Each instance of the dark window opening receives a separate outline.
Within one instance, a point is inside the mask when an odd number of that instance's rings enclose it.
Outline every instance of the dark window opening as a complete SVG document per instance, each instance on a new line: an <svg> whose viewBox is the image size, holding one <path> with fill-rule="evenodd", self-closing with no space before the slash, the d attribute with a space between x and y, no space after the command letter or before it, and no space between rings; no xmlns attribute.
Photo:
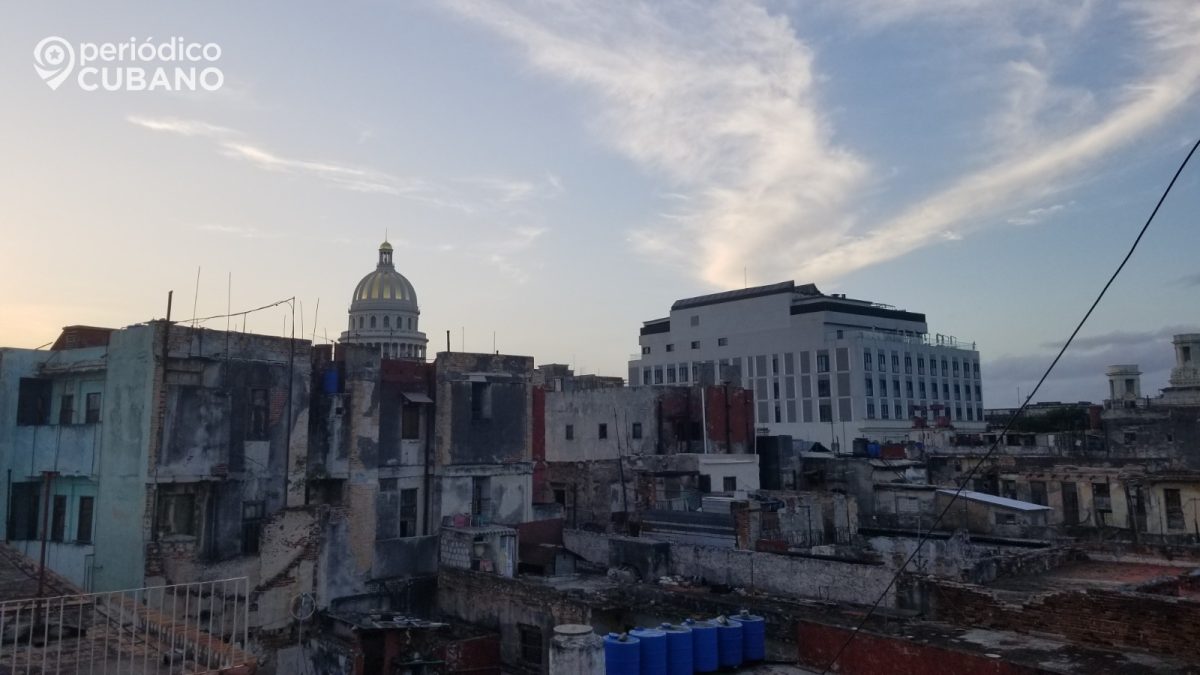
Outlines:
<svg viewBox="0 0 1200 675"><path fill-rule="evenodd" d="M574 429L573 424L567 424L565 427L565 440L574 440Z"/></svg>
<svg viewBox="0 0 1200 675"><path fill-rule="evenodd" d="M420 438L420 428L421 410L419 405L405 404L402 408L401 431L401 438L405 440L416 440Z"/></svg>
<svg viewBox="0 0 1200 675"><path fill-rule="evenodd" d="M518 624L521 660L525 665L541 667L542 662L542 635L540 629L535 626L524 624Z"/></svg>
<svg viewBox="0 0 1200 675"><path fill-rule="evenodd" d="M474 477L472 480L472 495L471 512L473 516L485 516L489 514L490 510L490 477Z"/></svg>
<svg viewBox="0 0 1200 675"><path fill-rule="evenodd" d="M19 383L17 424L22 426L45 425L49 424L50 418L52 383L50 379L26 378L21 378Z"/></svg>
<svg viewBox="0 0 1200 675"><path fill-rule="evenodd" d="M60 542L64 541L66 521L67 499L66 495L54 495L52 500L51 523L50 541L56 542Z"/></svg>
<svg viewBox="0 0 1200 675"><path fill-rule="evenodd" d="M599 423L598 428L598 439L607 439L607 423Z"/></svg>
<svg viewBox="0 0 1200 675"><path fill-rule="evenodd" d="M1047 489L1047 484L1043 481L1031 481L1030 483L1031 501L1036 504L1044 506L1048 506Z"/></svg>
<svg viewBox="0 0 1200 675"><path fill-rule="evenodd" d="M101 395L98 391L86 394L85 405L85 423L90 424L100 423L101 419Z"/></svg>
<svg viewBox="0 0 1200 675"><path fill-rule="evenodd" d="M40 504L40 484L35 482L12 483L11 490L8 530L10 538L16 540L30 540L38 538L39 525L38 521Z"/></svg>
<svg viewBox="0 0 1200 675"><path fill-rule="evenodd" d="M492 412L491 388L488 382L472 382L471 405L472 420L491 420Z"/></svg>
<svg viewBox="0 0 1200 675"><path fill-rule="evenodd" d="M268 436L269 404L268 389L255 388L250 391L250 405L247 434L247 440L266 440Z"/></svg>
<svg viewBox="0 0 1200 675"><path fill-rule="evenodd" d="M1167 521L1167 528L1171 530L1183 530L1186 526L1184 513L1182 507L1181 493L1179 489L1164 489L1164 498Z"/></svg>
<svg viewBox="0 0 1200 675"><path fill-rule="evenodd" d="M400 490L399 525L399 537L403 538L416 536L418 534L417 529L417 489L412 488Z"/></svg>
<svg viewBox="0 0 1200 675"><path fill-rule="evenodd" d="M728 492L735 492L737 489L737 482L735 476L724 476L723 479L723 491Z"/></svg>
<svg viewBox="0 0 1200 675"><path fill-rule="evenodd" d="M1094 507L1097 512L1112 512L1109 487L1109 483L1093 483L1093 501Z"/></svg>
<svg viewBox="0 0 1200 675"><path fill-rule="evenodd" d="M161 493L158 498L157 506L158 508L156 530L160 537L181 535L196 536L195 495L190 493Z"/></svg>
<svg viewBox="0 0 1200 675"><path fill-rule="evenodd" d="M94 514L94 497L90 496L82 496L79 501L79 507L77 524L76 541L78 543L88 544L92 542L92 534Z"/></svg>
<svg viewBox="0 0 1200 675"><path fill-rule="evenodd" d="M74 423L74 395L62 395L60 401L59 417L58 421L59 425L69 425Z"/></svg>
<svg viewBox="0 0 1200 675"><path fill-rule="evenodd" d="M631 429L631 434L633 439L642 439L642 423L638 422L633 422Z"/></svg>
<svg viewBox="0 0 1200 675"><path fill-rule="evenodd" d="M259 554L262 522L265 515L265 506L263 501L249 501L243 502L242 511L242 555L254 555Z"/></svg>

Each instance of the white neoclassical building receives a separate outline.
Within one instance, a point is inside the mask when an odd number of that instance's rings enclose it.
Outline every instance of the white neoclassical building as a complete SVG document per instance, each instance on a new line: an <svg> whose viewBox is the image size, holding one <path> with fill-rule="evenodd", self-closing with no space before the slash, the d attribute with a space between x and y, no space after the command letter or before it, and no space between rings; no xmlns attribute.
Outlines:
<svg viewBox="0 0 1200 675"><path fill-rule="evenodd" d="M368 344L378 348L384 358L425 359L427 338L419 328L419 309L416 293L409 280L396 271L393 262L393 247L386 241L380 245L378 262L375 270L362 278L355 288L350 305L348 330L341 334L341 343Z"/></svg>

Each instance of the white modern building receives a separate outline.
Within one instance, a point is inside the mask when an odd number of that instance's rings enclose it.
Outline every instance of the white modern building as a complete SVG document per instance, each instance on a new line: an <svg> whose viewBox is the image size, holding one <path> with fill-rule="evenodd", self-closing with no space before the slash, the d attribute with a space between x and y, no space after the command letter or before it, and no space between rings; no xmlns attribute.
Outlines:
<svg viewBox="0 0 1200 675"><path fill-rule="evenodd" d="M419 309L414 288L408 279L395 270L392 258L394 248L386 240L380 245L377 269L362 278L355 288L349 310L348 330L341 334L341 343L367 344L379 349L383 358L425 359L427 338L419 328Z"/></svg>
<svg viewBox="0 0 1200 675"><path fill-rule="evenodd" d="M914 423L949 424L968 433L985 429L979 356L974 345L943 335L929 335L924 314L900 310L890 306L821 293L814 285L787 282L675 301L668 317L644 322L639 339L642 352L629 362L630 386L683 385L711 377L717 382L740 378L743 386L754 390L756 422L760 430L849 450L849 441L860 436L875 440L901 439Z"/></svg>

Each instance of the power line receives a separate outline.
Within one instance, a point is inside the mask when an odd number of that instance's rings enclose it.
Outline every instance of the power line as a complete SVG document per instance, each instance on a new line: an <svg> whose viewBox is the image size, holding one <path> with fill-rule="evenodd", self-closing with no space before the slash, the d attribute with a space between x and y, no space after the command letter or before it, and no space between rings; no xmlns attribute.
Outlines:
<svg viewBox="0 0 1200 675"><path fill-rule="evenodd" d="M198 323L214 319L231 317L244 316L249 314L285 304L292 304L295 300L295 296L266 305L252 309L239 312L235 312L192 319L192 323Z"/></svg>
<svg viewBox="0 0 1200 675"><path fill-rule="evenodd" d="M1180 175L1200 146L1198 139L1181 163L1127 252L1059 351L1018 409L1008 420L1003 429L979 462L975 463L963 478L950 499L934 521L925 535L920 536L916 545L867 612L822 671L822 675L829 673L840 657L859 633L907 567L927 541L978 469L988 460L1012 425L1025 409L1059 361L1132 256Z"/></svg>

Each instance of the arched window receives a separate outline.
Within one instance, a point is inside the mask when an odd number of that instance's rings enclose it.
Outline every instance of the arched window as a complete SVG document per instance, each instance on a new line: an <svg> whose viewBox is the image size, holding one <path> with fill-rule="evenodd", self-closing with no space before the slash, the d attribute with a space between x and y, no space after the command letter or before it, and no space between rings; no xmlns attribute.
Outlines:
<svg viewBox="0 0 1200 675"><path fill-rule="evenodd" d="M407 321L409 330L413 330L413 318L409 317Z"/></svg>
<svg viewBox="0 0 1200 675"><path fill-rule="evenodd" d="M390 328L390 316L386 315L383 318L383 327L386 328Z"/></svg>
<svg viewBox="0 0 1200 675"><path fill-rule="evenodd" d="M374 329L375 327L376 329L376 317L377 316L373 315L370 318L370 328Z"/></svg>
<svg viewBox="0 0 1200 675"><path fill-rule="evenodd" d="M359 329L365 328L364 327L364 318L360 316L359 319L358 325Z"/></svg>

